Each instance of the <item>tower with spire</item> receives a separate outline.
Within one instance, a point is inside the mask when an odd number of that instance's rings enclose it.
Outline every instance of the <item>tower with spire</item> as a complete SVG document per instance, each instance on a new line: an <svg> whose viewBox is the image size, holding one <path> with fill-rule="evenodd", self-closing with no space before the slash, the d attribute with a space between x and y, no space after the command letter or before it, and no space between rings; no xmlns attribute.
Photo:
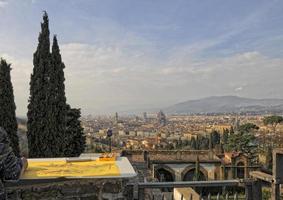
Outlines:
<svg viewBox="0 0 283 200"><path fill-rule="evenodd" d="M119 120L119 117L117 111L115 114L115 124L118 124Z"/></svg>
<svg viewBox="0 0 283 200"><path fill-rule="evenodd" d="M157 115L157 118L159 125L164 126L165 126L167 122L166 117L166 116L161 109Z"/></svg>

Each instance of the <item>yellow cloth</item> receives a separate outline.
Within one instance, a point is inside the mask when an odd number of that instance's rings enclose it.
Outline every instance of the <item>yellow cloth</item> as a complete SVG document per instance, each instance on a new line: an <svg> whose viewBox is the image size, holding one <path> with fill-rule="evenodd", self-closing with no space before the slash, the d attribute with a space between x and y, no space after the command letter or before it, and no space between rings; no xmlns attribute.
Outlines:
<svg viewBox="0 0 283 200"><path fill-rule="evenodd" d="M25 172L21 178L24 179L35 179L46 178L69 177L86 177L107 176L119 176L120 172L118 167L115 161L85 161L77 162L55 161L34 161L28 160L28 167Z"/></svg>

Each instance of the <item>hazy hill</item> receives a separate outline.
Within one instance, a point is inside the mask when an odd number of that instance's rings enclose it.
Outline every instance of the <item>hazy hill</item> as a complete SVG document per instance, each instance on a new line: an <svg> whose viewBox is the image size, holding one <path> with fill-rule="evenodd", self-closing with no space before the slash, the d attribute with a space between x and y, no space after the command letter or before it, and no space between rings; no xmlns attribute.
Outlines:
<svg viewBox="0 0 283 200"><path fill-rule="evenodd" d="M246 98L234 96L213 96L205 98L196 100L191 100L173 105L164 109L165 113L176 114L183 114L206 113L228 113L253 112L257 113L272 112L283 112L283 99L258 99Z"/></svg>

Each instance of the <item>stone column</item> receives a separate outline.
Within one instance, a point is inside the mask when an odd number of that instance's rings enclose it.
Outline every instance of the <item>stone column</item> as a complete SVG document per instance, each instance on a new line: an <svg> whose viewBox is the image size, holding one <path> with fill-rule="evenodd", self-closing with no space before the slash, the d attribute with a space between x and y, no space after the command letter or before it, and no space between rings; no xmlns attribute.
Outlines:
<svg viewBox="0 0 283 200"><path fill-rule="evenodd" d="M182 177L181 174L180 169L178 170L174 170L175 172L175 182L180 181L182 181Z"/></svg>
<svg viewBox="0 0 283 200"><path fill-rule="evenodd" d="M272 183L272 184L271 188L272 186L271 200L280 200L280 184L276 183Z"/></svg>

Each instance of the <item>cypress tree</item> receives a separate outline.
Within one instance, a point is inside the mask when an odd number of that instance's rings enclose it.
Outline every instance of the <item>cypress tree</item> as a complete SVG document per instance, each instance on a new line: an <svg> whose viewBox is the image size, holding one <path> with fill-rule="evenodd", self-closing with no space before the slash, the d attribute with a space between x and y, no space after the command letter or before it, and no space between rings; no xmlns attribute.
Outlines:
<svg viewBox="0 0 283 200"><path fill-rule="evenodd" d="M29 157L53 157L52 149L53 145L52 145L57 138L54 138L50 132L50 123L48 117L49 106L48 105L48 92L50 77L48 72L51 65L51 61L49 33L49 23L48 16L46 12L44 12L43 19L43 23L41 23L41 31L38 38L38 44L37 49L33 56L33 63L34 67L30 82L30 94L27 117L28 117L27 128L27 132L29 152Z"/></svg>
<svg viewBox="0 0 283 200"><path fill-rule="evenodd" d="M272 148L270 145L267 149L266 154L266 168L271 171L272 171L273 161L273 155Z"/></svg>
<svg viewBox="0 0 283 200"><path fill-rule="evenodd" d="M210 133L209 136L209 150L212 151L213 147L213 142L212 139L213 141L212 137L212 133Z"/></svg>
<svg viewBox="0 0 283 200"><path fill-rule="evenodd" d="M75 157L80 155L84 151L85 147L85 136L83 130L82 126L81 128L81 123L80 119L81 115L80 109L70 108L69 104L68 106L67 111L67 122L66 135L67 145L65 148L65 156L71 157Z"/></svg>
<svg viewBox="0 0 283 200"><path fill-rule="evenodd" d="M1 58L0 63L0 127L4 128L8 135L10 142L10 144L12 148L15 155L18 156L20 155L19 145L19 141L17 133L17 123L15 111L16 110L16 106L14 101L13 86L12 86L10 73L11 69L11 64L8 64L5 60Z"/></svg>
<svg viewBox="0 0 283 200"><path fill-rule="evenodd" d="M212 144L213 148L217 145L220 144L220 135L217 131L213 130L211 133L212 140Z"/></svg>
<svg viewBox="0 0 283 200"><path fill-rule="evenodd" d="M229 130L227 129L225 129L223 133L222 140L223 144L227 144L229 135Z"/></svg>
<svg viewBox="0 0 283 200"><path fill-rule="evenodd" d="M62 60L59 47L56 36L54 36L53 41L51 57L51 66L49 69L50 80L48 92L48 104L49 108L48 116L50 124L50 132L56 140L54 141L53 156L56 157L64 156L64 149L66 145L65 135L66 125L67 109L65 91L65 87L64 82L65 80L64 75L64 71L65 66Z"/></svg>
<svg viewBox="0 0 283 200"><path fill-rule="evenodd" d="M195 163L195 171L193 179L193 181L199 181L200 179L200 167L199 158L198 155Z"/></svg>
<svg viewBox="0 0 283 200"><path fill-rule="evenodd" d="M46 12L44 12L43 19L43 23L41 23L41 31L39 35L37 49L34 55L33 63L34 67L30 83L30 96L28 108L28 121L27 126L28 130L27 134L28 138L29 152L29 157L57 157L79 155L84 149L85 143L85 139L79 119L81 114L79 109L71 109L66 103L64 79L64 71L65 66L62 60L58 43L56 36L53 37L52 51L50 54L49 22L48 17Z"/></svg>
<svg viewBox="0 0 283 200"><path fill-rule="evenodd" d="M196 150L197 149L197 145L196 140L193 136L193 138L191 138L191 149Z"/></svg>

